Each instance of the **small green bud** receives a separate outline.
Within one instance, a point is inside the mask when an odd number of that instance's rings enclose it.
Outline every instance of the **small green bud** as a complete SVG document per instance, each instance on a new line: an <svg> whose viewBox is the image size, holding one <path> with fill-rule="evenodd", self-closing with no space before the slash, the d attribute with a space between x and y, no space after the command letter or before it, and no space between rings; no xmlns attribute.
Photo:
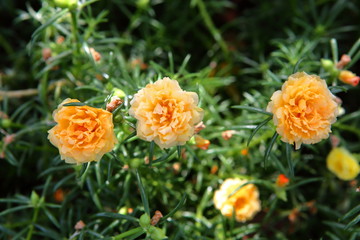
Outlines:
<svg viewBox="0 0 360 240"><path fill-rule="evenodd" d="M328 59L321 59L321 64L323 68L329 72L332 72L335 67L334 63L332 63L334 62Z"/></svg>
<svg viewBox="0 0 360 240"><path fill-rule="evenodd" d="M64 8L75 9L77 5L78 0L54 0L54 2L57 7Z"/></svg>
<svg viewBox="0 0 360 240"><path fill-rule="evenodd" d="M121 114L118 114L114 117L113 121L114 119L114 123L122 123L123 121L123 116Z"/></svg>
<svg viewBox="0 0 360 240"><path fill-rule="evenodd" d="M189 144L194 145L196 144L195 137L194 135L192 138L191 136L191 138L188 142Z"/></svg>
<svg viewBox="0 0 360 240"><path fill-rule="evenodd" d="M7 128L11 127L12 123L13 122L9 119L2 119L1 122L1 127L6 129Z"/></svg>
<svg viewBox="0 0 360 240"><path fill-rule="evenodd" d="M136 3L138 8L143 9L147 8L148 4L149 4L149 0L138 0Z"/></svg>
<svg viewBox="0 0 360 240"><path fill-rule="evenodd" d="M122 207L118 212L118 213L123 215L127 214L127 207Z"/></svg>
<svg viewBox="0 0 360 240"><path fill-rule="evenodd" d="M145 161L138 158L133 158L135 159L131 159L129 162L129 164L130 168L134 168L135 169L139 167L139 166Z"/></svg>
<svg viewBox="0 0 360 240"><path fill-rule="evenodd" d="M39 201L40 199L38 195L35 191L32 191L30 199L31 205L35 207L39 204Z"/></svg>
<svg viewBox="0 0 360 240"><path fill-rule="evenodd" d="M151 238L154 240L162 240L167 238L163 230L164 229L162 229L155 227L154 228L150 234Z"/></svg>
<svg viewBox="0 0 360 240"><path fill-rule="evenodd" d="M144 214L140 217L139 222L141 227L145 228L149 227L150 223L150 219L149 215L145 213L146 214Z"/></svg>
<svg viewBox="0 0 360 240"><path fill-rule="evenodd" d="M113 90L114 90L113 96L116 96L120 98L124 98L126 95L124 91L118 88L114 88Z"/></svg>

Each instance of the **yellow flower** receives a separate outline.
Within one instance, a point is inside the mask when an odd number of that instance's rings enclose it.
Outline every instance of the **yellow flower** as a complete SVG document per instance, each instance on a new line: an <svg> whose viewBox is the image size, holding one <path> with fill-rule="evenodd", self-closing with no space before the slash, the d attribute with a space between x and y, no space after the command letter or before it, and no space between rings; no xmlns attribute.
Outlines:
<svg viewBox="0 0 360 240"><path fill-rule="evenodd" d="M328 137L331 130L331 124L335 122L338 114L338 105L335 100L335 96L331 94L327 86L326 82L315 75L309 75L304 72L300 72L289 76L288 80L284 83L281 90L274 92L266 110L273 113L273 119L277 133L281 136L281 140L291 144L295 144L296 149L299 149L302 143L307 144L311 144L316 143Z"/></svg>
<svg viewBox="0 0 360 240"><path fill-rule="evenodd" d="M100 160L103 155L108 152L111 151L117 141L113 129L112 115L110 112L100 109L87 106L62 106L67 103L80 102L75 99L65 99L53 113L53 117L57 125L48 131L48 138L52 144L58 148L62 159L69 163L76 163L78 164L87 162Z"/></svg>
<svg viewBox="0 0 360 240"><path fill-rule="evenodd" d="M254 184L248 184L242 187L234 193L235 190L248 181L244 180L233 178L229 178L224 181L219 190L215 191L213 200L216 208L219 209L224 216L231 218L234 211L236 220L240 222L244 222L253 218L261 209L261 203L259 199L259 192L257 188Z"/></svg>
<svg viewBox="0 0 360 240"><path fill-rule="evenodd" d="M137 136L142 139L148 141L153 141L161 148L169 148L173 146L185 144L194 134L195 125L201 121L203 116L203 110L197 106L198 102L198 97L196 93L183 91L176 80L172 80L169 78L164 78L152 84L149 84L134 95L134 97L131 102L131 107L128 113L137 119Z"/></svg>
<svg viewBox="0 0 360 240"><path fill-rule="evenodd" d="M327 168L336 175L339 179L346 180L351 180L355 178L356 178L360 171L360 169L358 161L354 158L350 152L343 148L337 147L332 150L327 157Z"/></svg>

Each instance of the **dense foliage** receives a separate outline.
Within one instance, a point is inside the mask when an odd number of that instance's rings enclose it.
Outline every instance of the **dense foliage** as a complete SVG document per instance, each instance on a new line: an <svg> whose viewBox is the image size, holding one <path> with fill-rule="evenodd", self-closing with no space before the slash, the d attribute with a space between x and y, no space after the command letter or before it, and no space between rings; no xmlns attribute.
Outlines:
<svg viewBox="0 0 360 240"><path fill-rule="evenodd" d="M344 69L360 74L358 62L360 55L360 2L355 0L258 1L250 0L202 0L180 1L146 0L103 1L89 0L71 1L62 0L20 1L2 0L0 4L0 94L1 142L0 239L163 239L163 234L172 239L360 239L359 177L343 180L327 168L327 157L333 147L340 145L359 162L360 144L360 131L359 88L340 81L339 72ZM291 74L302 71L320 76L341 102L337 121L333 124L331 137L313 145L303 144L299 150L279 139L271 113L265 111L273 93L280 89ZM198 93L200 106L204 111L203 123L207 126L183 146L162 149L153 142L146 142L136 137L136 119L129 115L130 102L139 90L163 77L176 78L183 90ZM77 99L89 106L104 109L112 96L119 96L124 102L112 112L117 142L113 150L105 154L100 161L80 164L69 164L61 160L58 149L49 143L47 131L55 125L52 113L65 98ZM227 178L244 178L258 187L262 210L246 222L236 221L235 217L226 218L214 205L213 195ZM153 216L157 209L164 215L154 227L150 227L148 218ZM344 53L352 59L342 67L336 66Z"/></svg>

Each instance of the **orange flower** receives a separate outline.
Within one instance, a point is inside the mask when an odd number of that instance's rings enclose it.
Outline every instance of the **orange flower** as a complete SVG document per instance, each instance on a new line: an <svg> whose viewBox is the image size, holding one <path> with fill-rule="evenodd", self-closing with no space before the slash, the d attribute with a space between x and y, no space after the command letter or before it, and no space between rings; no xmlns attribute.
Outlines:
<svg viewBox="0 0 360 240"><path fill-rule="evenodd" d="M245 149L242 149L240 153L242 154L240 155L246 156L250 153L249 152L248 148L243 148Z"/></svg>
<svg viewBox="0 0 360 240"><path fill-rule="evenodd" d="M276 185L279 187L283 187L287 186L290 180L286 177L287 176L283 174L279 174L276 181Z"/></svg>
<svg viewBox="0 0 360 240"><path fill-rule="evenodd" d="M299 149L302 143L309 144L316 143L328 137L331 130L331 124L335 122L338 114L338 105L335 100L335 96L331 94L327 86L326 82L315 75L309 75L304 72L302 72L291 75L283 85L281 90L275 92L272 96L266 110L273 113L273 119L277 133L281 136L281 140L291 144L295 144L295 148Z"/></svg>
<svg viewBox="0 0 360 240"><path fill-rule="evenodd" d="M131 107L128 113L137 119L137 136L142 139L148 141L154 141L161 148L169 148L178 145L184 145L194 134L194 126L202 120L203 114L203 110L197 106L198 102L198 96L196 93L183 91L176 80L172 80L169 78L164 78L152 84L149 84L134 95L134 97L131 102Z"/></svg>
<svg viewBox="0 0 360 240"><path fill-rule="evenodd" d="M355 74L350 71L346 70L341 70L343 71L340 71L338 78L343 82L347 84L349 84L353 86L357 86L359 84L360 78L360 77L355 75Z"/></svg>
<svg viewBox="0 0 360 240"><path fill-rule="evenodd" d="M261 211L261 203L259 199L259 192L257 188L254 184L248 184L244 186L239 189L234 193L235 190L248 181L245 180L237 179L233 178L229 178L224 181L219 190L215 191L213 200L216 208L220 210L223 215L230 218L231 218L234 211L236 220L240 222L244 222L253 218L257 212Z"/></svg>
<svg viewBox="0 0 360 240"><path fill-rule="evenodd" d="M52 144L58 148L62 159L69 163L75 163L79 164L92 161L98 161L106 153L112 150L116 142L116 138L113 129L112 115L110 112L100 109L87 106L62 106L67 103L80 102L75 99L65 99L53 113L53 118L58 124L48 131L48 138Z"/></svg>

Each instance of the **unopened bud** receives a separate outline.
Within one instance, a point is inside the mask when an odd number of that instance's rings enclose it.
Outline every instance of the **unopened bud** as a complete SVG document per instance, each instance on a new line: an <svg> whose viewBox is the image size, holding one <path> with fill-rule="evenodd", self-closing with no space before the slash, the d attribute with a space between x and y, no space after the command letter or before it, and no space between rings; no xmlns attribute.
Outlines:
<svg viewBox="0 0 360 240"><path fill-rule="evenodd" d="M64 8L75 9L77 5L78 0L54 0L54 2L57 7Z"/></svg>
<svg viewBox="0 0 360 240"><path fill-rule="evenodd" d="M332 72L335 66L334 65L333 61L332 61L328 59L321 59L321 64L323 68L329 72Z"/></svg>
<svg viewBox="0 0 360 240"><path fill-rule="evenodd" d="M201 149L206 150L209 148L210 142L209 140L205 139L198 135L195 135L195 142L197 147Z"/></svg>
<svg viewBox="0 0 360 240"><path fill-rule="evenodd" d="M359 84L360 78L360 77L355 75L355 74L350 71L346 70L342 70L339 75L338 78L343 82L347 84L349 84L353 86L357 86Z"/></svg>
<svg viewBox="0 0 360 240"><path fill-rule="evenodd" d="M149 215L145 213L142 215L141 216L139 220L140 226L144 228L148 227L150 224L150 220L151 222Z"/></svg>
<svg viewBox="0 0 360 240"><path fill-rule="evenodd" d="M116 96L120 98L124 98L126 95L124 91L118 88L114 88L113 96Z"/></svg>
<svg viewBox="0 0 360 240"><path fill-rule="evenodd" d="M12 123L13 122L9 119L1 119L0 124L1 127L6 129L7 128L11 127Z"/></svg>

